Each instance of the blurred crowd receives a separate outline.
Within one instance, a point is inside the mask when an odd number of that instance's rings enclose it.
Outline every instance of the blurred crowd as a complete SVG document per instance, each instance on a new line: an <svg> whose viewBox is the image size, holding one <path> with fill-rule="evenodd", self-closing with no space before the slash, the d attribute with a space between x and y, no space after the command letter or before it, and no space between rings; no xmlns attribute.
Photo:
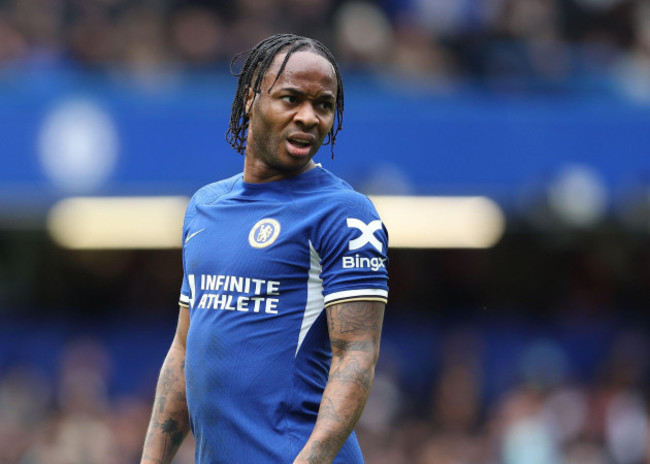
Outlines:
<svg viewBox="0 0 650 464"><path fill-rule="evenodd" d="M647 383L648 365L644 353L648 347L648 336L629 332L618 335L604 351L593 374L583 377L558 339L532 337L524 342L511 361L502 358L497 361L499 366L486 367L486 347L497 333L463 328L447 331L440 347L440 360L423 397L404 390L405 383L389 369L379 370L373 393L363 417L360 432L368 464L650 464L650 421ZM512 377L491 392L488 384L503 373L504 368Z"/></svg>
<svg viewBox="0 0 650 464"><path fill-rule="evenodd" d="M429 86L447 88L464 80L517 90L523 86L554 90L579 76L582 87L599 86L600 79L615 80L631 96L650 98L650 5L644 0L237 0L223 2L200 0L0 0L0 68L55 69L62 66L87 70L118 69L131 73L160 75L160 71L222 69L234 55L253 46L259 40L275 32L292 32L320 39L327 44L346 67L414 81Z"/></svg>
<svg viewBox="0 0 650 464"><path fill-rule="evenodd" d="M555 336L525 337L521 327L506 326L501 329L460 325L432 331L425 320L396 323L389 319L373 391L357 430L368 464L650 464L650 421L647 382L650 341L647 332L626 329L606 343L585 331L571 349ZM0 376L0 464L137 464L151 408L155 378L146 379L145 388L117 391L112 386L116 377L125 375L128 366L100 338L86 336L71 340L58 348L56 369L49 376L35 366L23 363L2 369ZM581 373L574 352L589 338L602 345L593 370ZM510 359L502 353L494 361L494 339L520 337L522 341L501 348L512 350ZM193 464L193 441L190 435L174 462L178 464ZM404 369L406 351L411 353L413 370Z"/></svg>

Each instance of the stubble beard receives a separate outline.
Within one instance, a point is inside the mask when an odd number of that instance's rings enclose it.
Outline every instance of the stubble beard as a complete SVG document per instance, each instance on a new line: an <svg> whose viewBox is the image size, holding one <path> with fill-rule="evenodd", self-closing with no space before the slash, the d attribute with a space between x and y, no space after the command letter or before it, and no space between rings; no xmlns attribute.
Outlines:
<svg viewBox="0 0 650 464"><path fill-rule="evenodd" d="M303 169L313 158L314 154L304 159L300 160L300 164L291 163L291 161L299 161L299 159L293 157L288 153L284 153L284 157L289 162L283 162L282 159L281 151L285 149L284 145L287 139L284 133L276 137L272 137L259 135L260 131L253 131L252 137L253 147L256 154L256 159L264 164L268 167L279 172L288 173L297 172Z"/></svg>

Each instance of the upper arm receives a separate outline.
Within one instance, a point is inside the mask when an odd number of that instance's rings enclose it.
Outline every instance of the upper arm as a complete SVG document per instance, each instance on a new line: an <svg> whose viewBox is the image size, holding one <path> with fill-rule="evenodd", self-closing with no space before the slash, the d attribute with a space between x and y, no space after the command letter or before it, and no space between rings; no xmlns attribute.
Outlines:
<svg viewBox="0 0 650 464"><path fill-rule="evenodd" d="M335 358L351 352L359 352L371 355L375 362L378 356L384 315L385 303L380 301L371 301L362 300L344 302L327 306L327 315L328 327L333 357Z"/></svg>

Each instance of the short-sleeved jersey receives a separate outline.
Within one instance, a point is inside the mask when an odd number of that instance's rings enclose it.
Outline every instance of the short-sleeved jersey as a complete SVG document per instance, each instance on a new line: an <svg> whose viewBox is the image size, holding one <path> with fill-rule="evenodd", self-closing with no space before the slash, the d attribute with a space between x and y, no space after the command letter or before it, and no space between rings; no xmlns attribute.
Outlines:
<svg viewBox="0 0 650 464"><path fill-rule="evenodd" d="M185 366L187 400L191 426L196 442L196 464L237 463L285 464L292 462L304 445L314 427L332 356L324 308L328 305L353 300L387 301L387 233L371 201L324 168L318 166L302 174L275 182L256 184L243 182L242 174L205 186L194 195L188 206L183 233L183 258L184 274L180 303L189 307L190 317ZM356 437L352 433L334 462L342 464L362 463L363 459Z"/></svg>

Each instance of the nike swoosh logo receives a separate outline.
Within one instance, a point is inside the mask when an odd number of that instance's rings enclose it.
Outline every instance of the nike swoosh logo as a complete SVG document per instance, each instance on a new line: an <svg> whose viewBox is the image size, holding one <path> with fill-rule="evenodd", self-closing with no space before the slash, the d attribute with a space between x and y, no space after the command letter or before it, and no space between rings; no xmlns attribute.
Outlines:
<svg viewBox="0 0 650 464"><path fill-rule="evenodd" d="M197 231L186 237L185 242L185 244L187 244L189 240L198 234L204 231L206 229L204 228L202 229Z"/></svg>

